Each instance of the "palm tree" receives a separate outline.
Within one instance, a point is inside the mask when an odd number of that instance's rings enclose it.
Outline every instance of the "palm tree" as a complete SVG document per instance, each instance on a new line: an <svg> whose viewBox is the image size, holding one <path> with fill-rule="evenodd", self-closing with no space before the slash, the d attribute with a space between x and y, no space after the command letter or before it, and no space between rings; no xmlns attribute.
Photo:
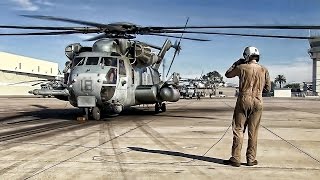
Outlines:
<svg viewBox="0 0 320 180"><path fill-rule="evenodd" d="M282 86L281 85L284 83L286 83L286 79L284 75L278 75L275 79L274 83L275 81L275 83L279 83L280 87L281 89Z"/></svg>

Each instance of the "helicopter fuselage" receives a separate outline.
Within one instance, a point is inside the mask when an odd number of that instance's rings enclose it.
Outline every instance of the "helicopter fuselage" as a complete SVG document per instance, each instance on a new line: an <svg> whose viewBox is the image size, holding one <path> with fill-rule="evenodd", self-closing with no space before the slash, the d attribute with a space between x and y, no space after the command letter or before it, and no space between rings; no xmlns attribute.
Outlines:
<svg viewBox="0 0 320 180"><path fill-rule="evenodd" d="M130 106L142 104L151 104L160 103L163 101L176 101L180 99L176 89L160 81L160 75L158 71L150 66L137 68L133 67L127 57L119 56L111 56L103 52L83 52L74 58L67 85L69 92L69 101L73 106L83 108L98 107L104 109L111 109L118 113L122 111L122 109Z"/></svg>
<svg viewBox="0 0 320 180"><path fill-rule="evenodd" d="M124 108L141 104L155 104L155 111L166 110L165 101L175 102L180 99L180 95L178 91L175 87L175 83L171 81L162 82L160 78L160 74L158 70L165 54L172 46L170 41L166 40L162 47L152 46L145 43L133 41L129 41L125 39L102 39L95 42L92 47L83 47L78 43L67 46L65 51L68 58L64 72L64 82L62 86L65 89L37 89L30 92L36 95L52 95L60 99L66 99L75 107L83 108L86 112L86 119L91 112L95 120L100 118L100 110L110 110L116 113L120 113ZM151 47L159 50L157 56L151 49Z"/></svg>

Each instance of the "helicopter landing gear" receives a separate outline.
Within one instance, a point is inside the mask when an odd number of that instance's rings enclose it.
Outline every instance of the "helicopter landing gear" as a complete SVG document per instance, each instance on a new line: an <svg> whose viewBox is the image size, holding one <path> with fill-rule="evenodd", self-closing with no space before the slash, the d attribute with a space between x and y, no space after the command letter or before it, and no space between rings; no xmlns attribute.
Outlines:
<svg viewBox="0 0 320 180"><path fill-rule="evenodd" d="M85 120L89 120L89 108L84 108L85 118Z"/></svg>
<svg viewBox="0 0 320 180"><path fill-rule="evenodd" d="M162 103L160 109L161 107L161 110L162 112L166 112L166 104L164 103Z"/></svg>
<svg viewBox="0 0 320 180"><path fill-rule="evenodd" d="M101 118L101 113L99 108L97 107L95 107L93 108L91 114L92 112L92 116L94 120L100 120Z"/></svg>
<svg viewBox="0 0 320 180"><path fill-rule="evenodd" d="M159 103L156 103L155 106L155 112L158 113L159 113L160 109L160 107Z"/></svg>
<svg viewBox="0 0 320 180"><path fill-rule="evenodd" d="M100 120L101 118L101 112L99 108L100 107L94 107L92 108L84 108L85 118L87 120L92 117L94 120Z"/></svg>
<svg viewBox="0 0 320 180"><path fill-rule="evenodd" d="M159 113L161 109L162 112L166 112L166 104L164 103L156 103L155 106L155 112L158 113Z"/></svg>

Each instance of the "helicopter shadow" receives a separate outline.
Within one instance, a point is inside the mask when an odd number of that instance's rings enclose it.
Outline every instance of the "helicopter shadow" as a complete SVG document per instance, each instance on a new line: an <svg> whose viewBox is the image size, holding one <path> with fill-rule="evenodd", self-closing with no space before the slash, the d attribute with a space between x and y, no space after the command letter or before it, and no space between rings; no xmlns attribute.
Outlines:
<svg viewBox="0 0 320 180"><path fill-rule="evenodd" d="M101 115L102 115L102 121L118 120L120 121L124 120L128 120L133 119L129 117L135 117L137 116L142 117L146 117L155 116L160 113L157 113L148 109L143 109L132 107L130 107L125 109L119 114L117 114L113 112L109 111L103 111Z"/></svg>
<svg viewBox="0 0 320 180"><path fill-rule="evenodd" d="M80 116L82 112L80 109L60 109L62 108L55 109L41 108L43 109L29 111L27 112L19 112L18 114L11 116L4 117L0 117L0 122L13 120L25 117L28 117L29 121L36 120L56 119L63 120L75 120L77 116Z"/></svg>
<svg viewBox="0 0 320 180"><path fill-rule="evenodd" d="M214 117L194 116L194 112L198 113L199 112L223 112L228 110L224 108L217 109L203 108L186 109L182 109L170 110L164 113L158 113L153 110L153 108L130 107L125 109L119 114L111 113L107 111L102 113L102 120L105 121L113 119L117 119L117 117L144 116L146 117L151 116L160 116L178 118L184 118L207 119L217 119ZM48 119L52 120L56 119L63 120L76 120L76 118L84 115L83 110L76 108L56 108L52 109L46 106L30 105L39 109L34 110L25 112L18 112L16 115L4 117L0 117L0 122L13 120L25 117L31 118L29 121L36 120L44 120ZM183 115L175 114L171 113L183 113ZM190 116L185 113L191 113Z"/></svg>
<svg viewBox="0 0 320 180"><path fill-rule="evenodd" d="M49 109L48 107L35 105L30 105L34 107L40 108L40 109L24 112L19 112L15 115L12 116L0 117L0 122L14 120L26 117L30 120L24 120L27 121L33 121L37 120L37 121L50 119L51 120L57 119L58 120L76 120L78 116L79 117L84 116L84 112L80 109L76 108L70 108L66 109L62 108ZM103 119L101 120L106 121L111 119L115 119L120 116L152 116L157 115L157 113L153 111L151 111L147 109L142 109L131 107L118 114L116 114L108 112L102 112Z"/></svg>
<svg viewBox="0 0 320 180"><path fill-rule="evenodd" d="M172 151L160 150L152 149L148 149L137 147L126 147L133 151L148 153L159 154L171 156L187 158L191 160L196 160L208 162L224 165L227 165L224 163L224 159L217 158L204 156L199 155L187 154L182 152Z"/></svg>

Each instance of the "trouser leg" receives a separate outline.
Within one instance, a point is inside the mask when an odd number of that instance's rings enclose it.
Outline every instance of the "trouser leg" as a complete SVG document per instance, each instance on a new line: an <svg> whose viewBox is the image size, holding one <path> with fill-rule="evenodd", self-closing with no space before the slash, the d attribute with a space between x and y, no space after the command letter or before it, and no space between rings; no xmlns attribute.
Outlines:
<svg viewBox="0 0 320 180"><path fill-rule="evenodd" d="M241 150L243 142L243 132L245 128L244 126L246 121L246 117L243 111L240 110L239 107L236 106L233 117L232 130L233 128L233 138L232 153L232 157L235 158L239 163L241 160Z"/></svg>
<svg viewBox="0 0 320 180"><path fill-rule="evenodd" d="M261 119L262 111L263 110L259 110L252 113L248 119L248 145L246 154L247 160L248 162L252 162L257 159L256 158L257 146L258 131Z"/></svg>

